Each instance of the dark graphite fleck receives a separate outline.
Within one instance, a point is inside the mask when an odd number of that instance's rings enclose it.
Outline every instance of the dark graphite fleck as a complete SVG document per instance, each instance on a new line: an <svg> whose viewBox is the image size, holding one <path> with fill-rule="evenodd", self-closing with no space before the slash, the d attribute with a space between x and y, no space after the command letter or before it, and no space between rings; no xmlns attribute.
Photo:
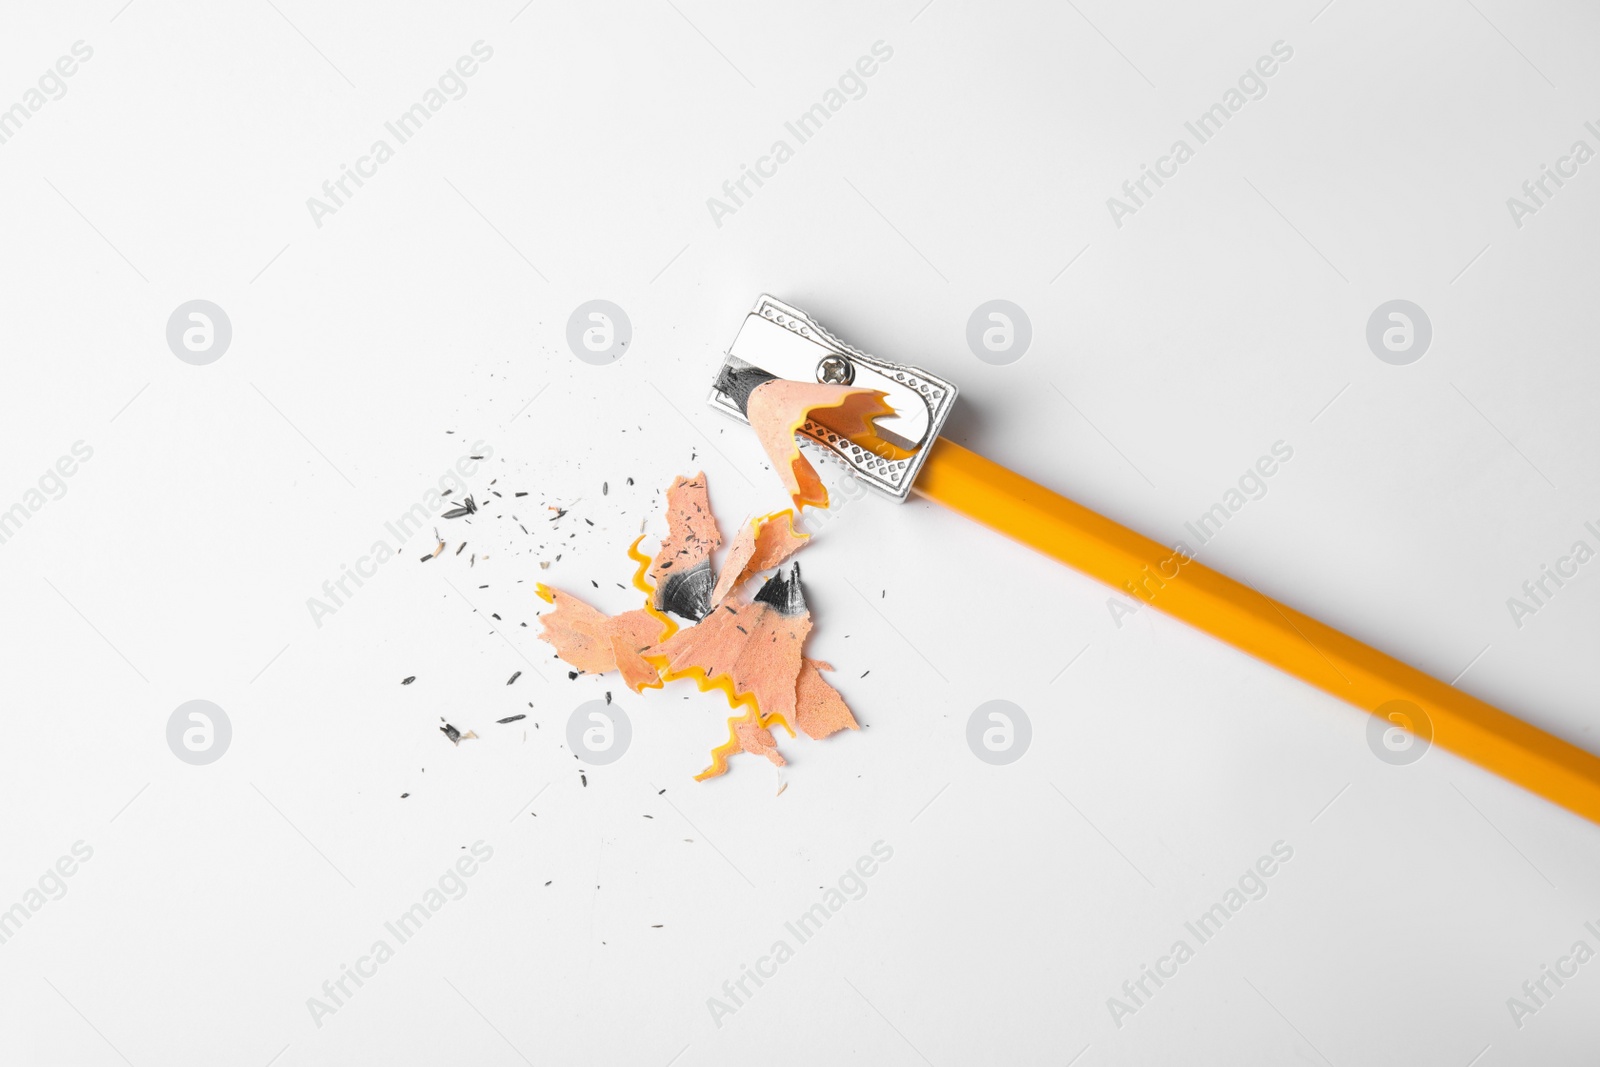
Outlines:
<svg viewBox="0 0 1600 1067"><path fill-rule="evenodd" d="M710 611L709 596L715 584L715 576L711 568L710 559L698 561L690 570L667 575L661 583L661 609L698 622Z"/></svg>
<svg viewBox="0 0 1600 1067"><path fill-rule="evenodd" d="M799 562L790 562L773 574L762 587L753 600L759 603L767 603L782 615L788 617L797 616L807 611L800 580Z"/></svg>

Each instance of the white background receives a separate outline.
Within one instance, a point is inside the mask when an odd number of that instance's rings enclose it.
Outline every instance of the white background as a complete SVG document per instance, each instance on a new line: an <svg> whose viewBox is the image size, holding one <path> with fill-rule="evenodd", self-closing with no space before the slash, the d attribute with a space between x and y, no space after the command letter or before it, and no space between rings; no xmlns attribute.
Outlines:
<svg viewBox="0 0 1600 1067"><path fill-rule="evenodd" d="M928 367L963 389L949 436L1164 542L1174 539L1280 439L1295 455L1200 554L1204 561L1594 751L1600 562L1517 628L1505 602L1600 520L1593 305L1600 163L1590 163L1519 230L1505 202L1600 119L1599 12L1576 2L985 4L955 0L769 6L712 2L369 4L102 2L0 10L0 108L16 102L79 39L95 54L0 151L5 412L0 424L0 508L10 508L80 439L94 454L0 549L7 732L0 763L0 907L10 907L80 839L94 855L0 950L0 1061L19 1064L1018 1063L1580 1064L1595 1048L1600 962L1589 963L1518 1029L1506 1001L1600 922L1597 827L1440 751L1396 768L1368 748L1365 715L1148 610L1115 626L1102 587L929 504L854 503L802 557L821 656L867 729L821 742L783 740L788 788L751 756L708 785L690 780L723 730L721 698L677 686L635 698L612 678L569 680L534 636L541 578L616 612L635 605L624 550L674 474L704 469L726 527L779 495L750 433L702 404L720 353L759 291L792 301L865 350ZM494 450L471 489L528 492L441 532L468 551L421 565L421 535L318 627L306 605L480 439ZM1294 49L1268 86L1120 229L1105 203L1281 39ZM1119 1028L1106 1004L1279 840L1295 851L1254 901ZM454 100L319 229L305 206L480 39L495 52ZM335 1015L313 1022L312 998L479 839L494 858ZM880 839L894 854L852 901L719 1028L706 1005ZM737 212L716 225L705 205L880 40L893 58ZM610 689L634 724L632 749L582 782L562 734L572 708ZM624 307L635 337L620 363L593 368L567 351L566 317L592 297ZM963 739L974 707L1011 699L1032 717L1032 748L1008 768L980 764ZM1366 348L1367 316L1394 297L1425 308L1435 339L1419 363L1387 366ZM990 367L967 350L967 317L993 297L1025 308L1035 337L1020 362ZM234 341L212 366L182 364L165 345L167 316L195 297L226 309ZM234 740L218 763L189 767L166 747L168 715L195 697L226 709ZM437 732L440 716L483 736L454 748Z"/></svg>

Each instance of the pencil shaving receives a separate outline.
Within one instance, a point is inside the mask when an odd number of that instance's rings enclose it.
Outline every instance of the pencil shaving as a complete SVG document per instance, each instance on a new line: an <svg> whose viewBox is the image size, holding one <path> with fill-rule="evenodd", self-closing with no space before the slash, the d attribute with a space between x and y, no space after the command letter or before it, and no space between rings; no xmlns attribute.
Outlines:
<svg viewBox="0 0 1600 1067"><path fill-rule="evenodd" d="M751 694L764 715L792 719L796 704L797 682L802 664L801 648L812 624L799 589L798 565L793 563L767 581L753 603L723 604L694 626L684 629L646 653L666 657L668 671L676 673L698 667L708 679L724 675L731 681L735 694Z"/></svg>
<svg viewBox="0 0 1600 1067"><path fill-rule="evenodd" d="M752 519L743 524L731 545L710 597L712 608L721 603L733 589L754 575L779 565L808 543L810 535L796 531L794 524L794 511L785 511Z"/></svg>
<svg viewBox="0 0 1600 1067"><path fill-rule="evenodd" d="M660 621L642 608L609 617L573 595L539 585L538 592L557 609L540 615L541 638L551 644L562 659L583 673L601 674L618 669L627 685L636 692L660 681L656 670L640 653L660 639L664 631Z"/></svg>
<svg viewBox="0 0 1600 1067"><path fill-rule="evenodd" d="M710 765L696 777L699 781L726 773L729 757L740 752L761 756L778 768L787 765L771 727L779 724L793 738L796 726L813 740L859 727L843 698L819 673L832 667L802 654L812 623L793 556L810 538L795 529L793 510L748 520L737 534L714 585L709 558L722 539L711 508L704 474L674 480L666 495L668 532L653 558L638 552L640 537L628 551L638 565L633 585L646 595L646 607L611 617L572 595L539 584L536 592L556 609L540 615L540 637L553 646L561 659L586 675L616 670L635 693L682 677L695 681L702 690L721 690L736 714L727 720L727 740L712 751ZM778 567L750 601L739 597L737 589L754 575ZM865 410L878 403L875 393L857 391L865 399L846 401ZM665 611L697 620L683 629Z"/></svg>
<svg viewBox="0 0 1600 1067"><path fill-rule="evenodd" d="M711 554L723 541L710 505L705 478L702 471L692 479L676 478L666 493L668 530L651 565L649 577L656 590L651 602L655 608L695 620L702 618L710 608L709 596L714 582L711 566Z"/></svg>
<svg viewBox="0 0 1600 1067"><path fill-rule="evenodd" d="M811 420L839 435L874 451L889 447L876 438L874 419L894 413L881 391L828 384L774 379L757 386L750 394L746 408L747 418L798 510L807 506L827 507L829 495L818 474L796 445L795 433Z"/></svg>
<svg viewBox="0 0 1600 1067"><path fill-rule="evenodd" d="M859 725L838 691L822 677L820 670L833 670L831 664L807 658L800 669L797 682L795 725L813 739L820 739L842 730L858 730Z"/></svg>

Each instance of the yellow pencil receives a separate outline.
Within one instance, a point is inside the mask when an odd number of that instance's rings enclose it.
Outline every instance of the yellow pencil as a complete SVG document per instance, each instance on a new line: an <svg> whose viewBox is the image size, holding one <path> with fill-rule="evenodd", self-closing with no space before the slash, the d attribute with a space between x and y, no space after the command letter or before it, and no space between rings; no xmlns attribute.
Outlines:
<svg viewBox="0 0 1600 1067"><path fill-rule="evenodd" d="M1600 823L1600 758L1471 696L1153 540L1108 519L938 435L958 392L953 384L920 368L884 361L845 344L803 312L765 295L746 318L711 391L710 404L743 420L750 390L775 377L852 385L882 392L895 414L877 420L874 429L892 448L868 448L811 422L800 431L837 456L868 486L900 501L915 492L1075 568L1299 678L1481 766L1596 823Z"/></svg>
<svg viewBox="0 0 1600 1067"><path fill-rule="evenodd" d="M1407 727L1428 740L1590 820L1600 824L1600 759L1503 711L1090 510L946 439L934 441L912 491L1042 552L1364 710L1378 715L1407 703L1416 706Z"/></svg>

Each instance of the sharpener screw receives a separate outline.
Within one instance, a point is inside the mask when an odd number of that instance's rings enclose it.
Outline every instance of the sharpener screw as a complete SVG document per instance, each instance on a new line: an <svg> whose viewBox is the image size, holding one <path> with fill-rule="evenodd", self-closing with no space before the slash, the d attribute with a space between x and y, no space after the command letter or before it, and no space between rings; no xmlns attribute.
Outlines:
<svg viewBox="0 0 1600 1067"><path fill-rule="evenodd" d="M822 359L817 366L817 378L820 383L846 385L852 384L855 374L854 368L849 360L841 356L831 355Z"/></svg>

